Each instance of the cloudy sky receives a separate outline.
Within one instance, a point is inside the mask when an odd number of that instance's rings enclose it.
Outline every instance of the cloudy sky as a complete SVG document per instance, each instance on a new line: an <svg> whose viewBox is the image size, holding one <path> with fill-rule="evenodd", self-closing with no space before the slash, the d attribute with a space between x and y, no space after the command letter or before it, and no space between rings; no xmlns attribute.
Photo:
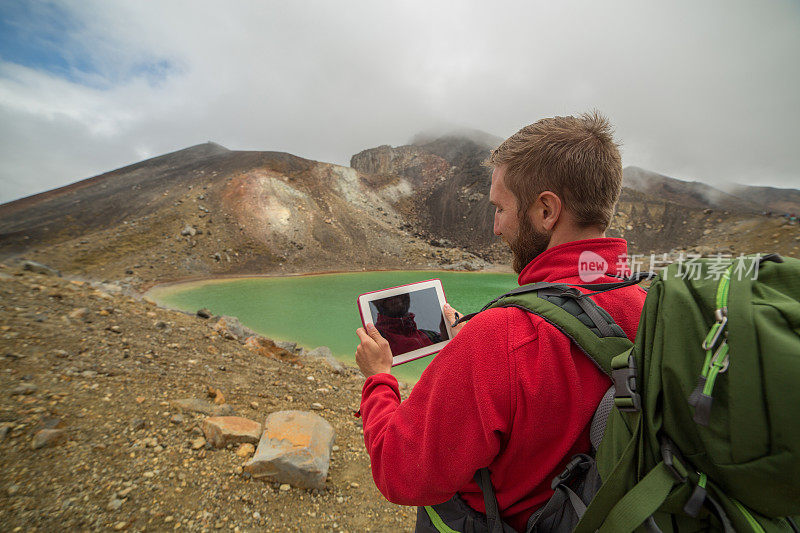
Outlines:
<svg viewBox="0 0 800 533"><path fill-rule="evenodd" d="M800 4L796 1L540 1L283 1L1 0L0 5L0 203L40 192L167 152L212 140L232 149L285 151L307 158L347 165L352 153L382 144L403 145L420 130L470 128L505 137L539 118L597 109L610 117L623 144L624 165L636 165L679 178L718 184L730 182L800 188Z"/></svg>

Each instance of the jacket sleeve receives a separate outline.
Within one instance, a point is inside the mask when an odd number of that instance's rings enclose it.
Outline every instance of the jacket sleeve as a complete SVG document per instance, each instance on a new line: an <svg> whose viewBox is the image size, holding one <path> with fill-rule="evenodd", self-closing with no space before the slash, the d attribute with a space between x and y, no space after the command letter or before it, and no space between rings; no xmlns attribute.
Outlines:
<svg viewBox="0 0 800 533"><path fill-rule="evenodd" d="M401 403L396 379L388 374L378 374L367 379L363 387L361 406L365 444L371 459L373 477L380 492L391 502L406 505L433 505L446 501L471 481L477 469L488 466L501 449L508 433L515 404L511 384L514 371L510 363L507 309L492 309L474 317L460 332L430 363L406 401Z"/></svg>

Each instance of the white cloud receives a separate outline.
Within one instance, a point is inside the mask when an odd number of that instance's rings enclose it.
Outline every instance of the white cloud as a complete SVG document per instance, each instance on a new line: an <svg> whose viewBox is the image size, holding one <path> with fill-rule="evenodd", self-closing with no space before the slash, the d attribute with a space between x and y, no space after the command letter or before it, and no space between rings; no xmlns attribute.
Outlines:
<svg viewBox="0 0 800 533"><path fill-rule="evenodd" d="M504 136L543 116L578 113L596 107L610 116L623 143L624 161L667 174L714 183L734 181L799 187L796 125L800 120L800 61L800 10L795 3L685 2L654 4L632 1L535 3L423 2L386 3L374 2L105 2L62 2L78 22L67 41L71 50L84 55L96 71L72 81L45 72L0 61L0 202L44 190L155 155L212 139L232 149L280 150L309 158L347 164L352 153L384 143L403 144L417 132L444 124L461 125Z"/></svg>

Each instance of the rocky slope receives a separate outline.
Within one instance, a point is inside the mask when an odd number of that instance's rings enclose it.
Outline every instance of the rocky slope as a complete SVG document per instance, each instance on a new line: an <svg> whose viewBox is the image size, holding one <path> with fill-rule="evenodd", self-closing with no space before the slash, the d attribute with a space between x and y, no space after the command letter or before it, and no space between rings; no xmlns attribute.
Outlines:
<svg viewBox="0 0 800 533"><path fill-rule="evenodd" d="M94 278L120 280L136 289L161 281L226 274L281 273L335 270L435 267L475 259L468 251L438 249L406 231L407 226L395 203L413 192L416 185L403 177L364 177L353 169L274 152L237 152L209 143L169 154L64 187L0 206L0 259L27 258L56 266L63 271Z"/></svg>
<svg viewBox="0 0 800 533"><path fill-rule="evenodd" d="M782 218L763 214L770 206L791 206L800 191L777 189L765 191L748 191L737 196L698 182L686 182L634 167L625 167L623 174L624 187L608 235L627 238L632 254L668 254L677 258L680 253L725 254L772 252L795 256L800 255L800 236L795 225ZM351 158L351 166L366 176L384 180L408 178L418 185L417 191L400 202L400 210L417 236L435 244L465 249L491 262L504 263L508 262L508 252L492 235L492 210L487 197L492 173L483 164L491 150L490 139L446 136L432 139L423 137L408 145L394 148L386 146L360 152Z"/></svg>
<svg viewBox="0 0 800 533"><path fill-rule="evenodd" d="M264 355L213 329L209 320L159 308L121 293L116 287L20 271L0 264L0 471L0 523L4 531L102 530L159 531L182 529L193 531L393 531L413 529L414 509L390 504L374 489L359 420L352 415L358 406L363 378L349 367L337 373L323 360L300 356ZM289 409L309 410L319 414L334 427L336 438L327 480L322 490L306 490L250 478L241 468L248 457L236 455L236 448L216 449L205 443L199 427L205 415L176 407L178 399L206 400L208 387L218 390L235 414L262 422L269 413ZM60 439L38 448L42 428L60 429Z"/></svg>

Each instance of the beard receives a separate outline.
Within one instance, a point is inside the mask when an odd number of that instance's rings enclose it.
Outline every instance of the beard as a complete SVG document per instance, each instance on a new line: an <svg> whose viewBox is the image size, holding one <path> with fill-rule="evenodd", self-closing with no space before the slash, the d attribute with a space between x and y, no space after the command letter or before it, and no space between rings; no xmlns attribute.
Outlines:
<svg viewBox="0 0 800 533"><path fill-rule="evenodd" d="M512 267L518 275L530 262L547 249L550 239L550 235L546 233L537 231L526 215L523 215L519 222L519 228L517 238L512 242L507 242L513 255Z"/></svg>

